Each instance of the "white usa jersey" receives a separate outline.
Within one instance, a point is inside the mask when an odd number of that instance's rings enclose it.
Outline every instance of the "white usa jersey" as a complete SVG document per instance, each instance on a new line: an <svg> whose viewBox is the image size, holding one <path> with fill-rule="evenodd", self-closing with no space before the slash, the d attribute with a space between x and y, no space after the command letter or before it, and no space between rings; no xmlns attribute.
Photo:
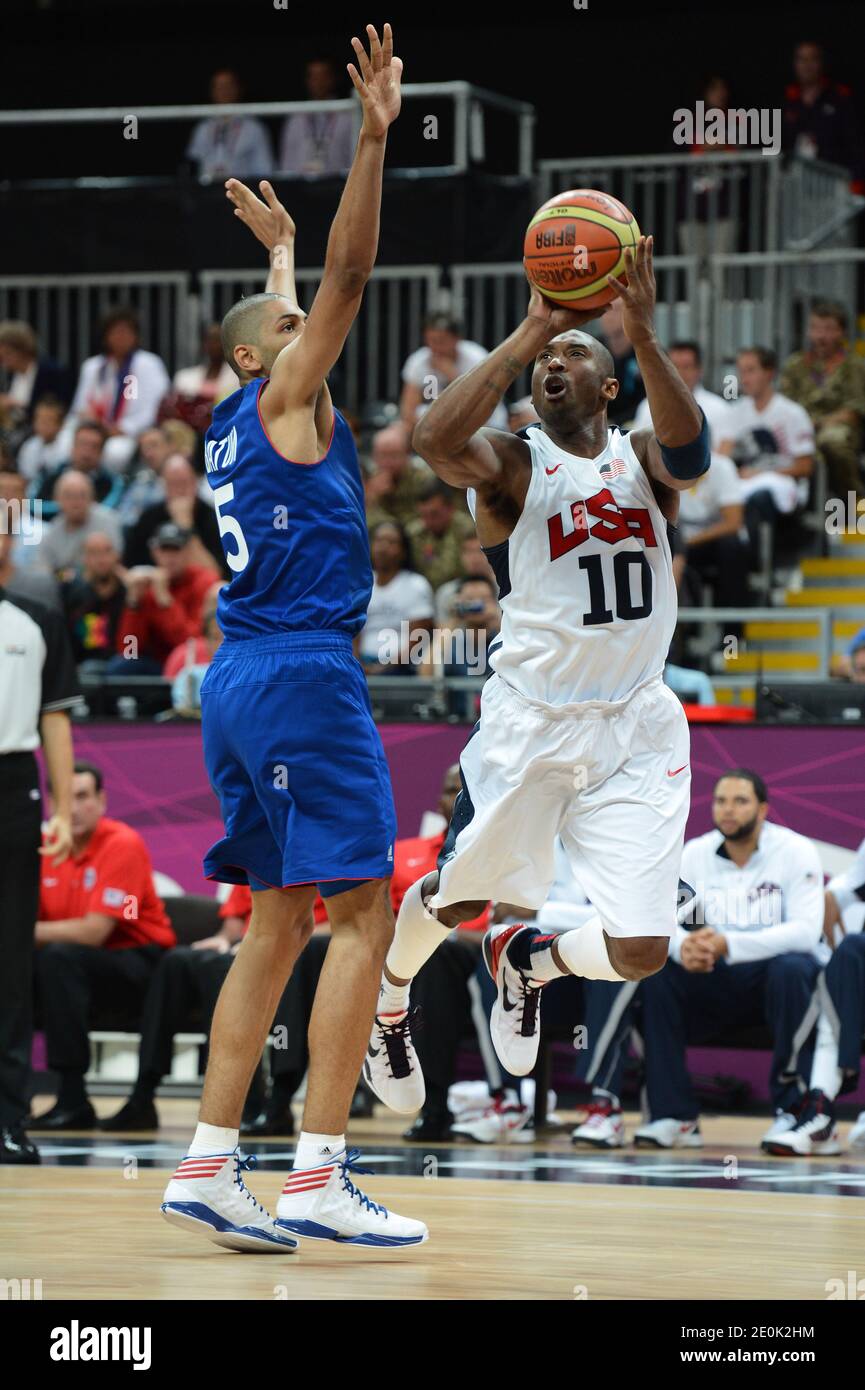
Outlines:
<svg viewBox="0 0 865 1390"><path fill-rule="evenodd" d="M489 647L491 668L527 700L553 706L596 700L621 701L662 672L676 623L677 603L665 518L628 437L611 427L606 448L596 459L581 458L557 446L539 426L528 430L532 472L523 512L508 540L486 550L499 584L503 627ZM474 493L470 490L469 502L474 512Z"/></svg>

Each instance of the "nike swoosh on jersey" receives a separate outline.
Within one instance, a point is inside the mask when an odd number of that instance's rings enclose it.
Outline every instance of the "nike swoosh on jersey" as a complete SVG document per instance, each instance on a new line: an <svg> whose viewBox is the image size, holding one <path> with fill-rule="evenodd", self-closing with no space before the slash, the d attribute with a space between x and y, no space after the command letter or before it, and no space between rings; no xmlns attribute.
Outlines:
<svg viewBox="0 0 865 1390"><path fill-rule="evenodd" d="M689 765L687 763L679 768L672 771L668 770L667 775L668 777L672 777L677 775Z"/></svg>
<svg viewBox="0 0 865 1390"><path fill-rule="evenodd" d="M553 468L545 467L545 471L548 476L550 476L556 472L563 465L560 463Z"/></svg>

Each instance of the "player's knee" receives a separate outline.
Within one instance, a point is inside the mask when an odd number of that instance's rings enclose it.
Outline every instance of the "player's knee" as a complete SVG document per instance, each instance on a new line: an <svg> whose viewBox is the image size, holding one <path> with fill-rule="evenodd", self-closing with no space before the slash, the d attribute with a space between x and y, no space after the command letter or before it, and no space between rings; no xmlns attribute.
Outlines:
<svg viewBox="0 0 865 1390"><path fill-rule="evenodd" d="M332 932L347 930L361 934L378 944L384 943L385 951L393 937L394 921L390 898L390 879L366 880L355 888L326 898L326 905Z"/></svg>
<svg viewBox="0 0 865 1390"><path fill-rule="evenodd" d="M614 938L607 935L607 944L610 961L617 973L628 981L638 981L655 974L663 968L668 956L669 937Z"/></svg>
<svg viewBox="0 0 865 1390"><path fill-rule="evenodd" d="M450 904L436 910L436 918L441 925L452 929L476 918L482 913L487 905L484 900Z"/></svg>

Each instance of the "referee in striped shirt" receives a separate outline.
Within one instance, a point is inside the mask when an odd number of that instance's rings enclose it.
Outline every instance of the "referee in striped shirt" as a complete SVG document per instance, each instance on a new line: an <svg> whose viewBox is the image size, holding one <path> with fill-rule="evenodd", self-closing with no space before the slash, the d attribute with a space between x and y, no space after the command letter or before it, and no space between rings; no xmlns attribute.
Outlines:
<svg viewBox="0 0 865 1390"><path fill-rule="evenodd" d="M70 820L73 767L73 750L69 711L80 695L72 651L60 613L28 598L13 596L4 587L12 577L11 538L3 524L8 511L0 498L0 1163L39 1163L39 1153L23 1129L29 1112L29 1088L33 1011L33 955L40 882L40 854L59 864L69 856L72 842ZM41 742L55 811L43 831L38 770L34 752Z"/></svg>

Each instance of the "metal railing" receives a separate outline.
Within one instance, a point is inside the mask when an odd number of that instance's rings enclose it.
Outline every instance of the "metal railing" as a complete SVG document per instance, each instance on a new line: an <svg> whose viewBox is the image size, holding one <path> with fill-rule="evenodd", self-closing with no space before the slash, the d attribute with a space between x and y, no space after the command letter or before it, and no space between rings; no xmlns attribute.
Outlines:
<svg viewBox="0 0 865 1390"><path fill-rule="evenodd" d="M692 337L704 345L706 385L718 391L740 347L756 344L772 346L782 361L803 343L808 306L821 296L852 306L860 302L865 284L865 249L842 248L710 256L707 277L698 256L659 256L655 262L658 285L656 324L661 343ZM130 302L141 314L143 346L159 354L171 371L199 360L201 324L220 317L237 298L264 289L266 268L201 272L197 278L186 272L0 277L0 318L22 319L34 325L44 353L75 367L98 348L99 317L115 302ZM509 334L525 313L529 290L520 261L491 264L376 266L334 377L346 408L355 412L367 402L399 399L403 361L422 344L423 320L428 313L446 307L463 319L466 336L491 349ZM302 305L308 309L321 278L321 267L296 272ZM514 384L515 395L529 392L528 371Z"/></svg>
<svg viewBox="0 0 865 1390"><path fill-rule="evenodd" d="M142 344L169 364L180 366L197 359L200 351L200 329L190 318L188 272L14 276L0 278L0 319L23 319L35 329L43 352L64 363L80 366L84 359L101 349L98 337L100 320L110 307L120 302L134 307L140 318Z"/></svg>
<svg viewBox="0 0 865 1390"><path fill-rule="evenodd" d="M572 187L602 187L633 210L642 228L653 233L660 249L671 254L728 255L738 251L773 251L816 246L830 239L837 245L850 244L852 221L865 203L849 192L850 173L836 166L795 156L777 157L744 150L740 153L644 155L546 160L538 163L539 194L542 201Z"/></svg>
<svg viewBox="0 0 865 1390"><path fill-rule="evenodd" d="M517 261L494 264L481 263L452 266L449 271L451 308L463 323L466 337L490 347L502 342L525 315L529 292L523 265ZM698 277L697 257L661 256L654 261L658 290L656 324L660 340L665 343L678 338L704 338L708 335L710 306L708 293L702 290ZM528 394L530 374L528 368L514 384L515 394Z"/></svg>
<svg viewBox="0 0 865 1390"><path fill-rule="evenodd" d="M459 80L442 82L402 84L403 104L444 99L453 105L453 127L450 145L450 162L430 166L418 157L410 167L434 168L441 173L464 173L472 163L484 161L484 121L487 111L501 112L517 120L516 152L512 171L530 178L534 165L535 108L530 104ZM181 104L128 107L101 107L0 111L0 125L18 129L29 126L114 124L120 126L134 118L140 127L149 123L184 123L239 116L270 120L298 115L351 111L357 130L361 124L360 100L353 94L341 99L213 104ZM417 152L435 149L438 141L430 140L423 128L426 114L418 122ZM260 172L278 174L278 152L272 169ZM405 113L401 124L407 124Z"/></svg>
<svg viewBox="0 0 865 1390"><path fill-rule="evenodd" d="M398 399L401 387L401 370L407 356L421 345L424 318L440 306L442 270L434 265L376 267L365 289L361 306L335 373L342 373L341 401L350 411L357 411L367 402ZM262 291L265 274L260 270L203 272L199 277L201 318L220 320L231 304L242 296ZM309 309L320 282L322 268L298 270L296 276L301 307Z"/></svg>
<svg viewBox="0 0 865 1390"><path fill-rule="evenodd" d="M781 362L802 345L808 308L818 297L837 300L851 308L860 301L861 269L865 263L865 249L835 248L802 252L789 251L716 256L710 260L711 305L711 333L705 338L709 371L717 376L743 346L759 344L774 348Z"/></svg>

